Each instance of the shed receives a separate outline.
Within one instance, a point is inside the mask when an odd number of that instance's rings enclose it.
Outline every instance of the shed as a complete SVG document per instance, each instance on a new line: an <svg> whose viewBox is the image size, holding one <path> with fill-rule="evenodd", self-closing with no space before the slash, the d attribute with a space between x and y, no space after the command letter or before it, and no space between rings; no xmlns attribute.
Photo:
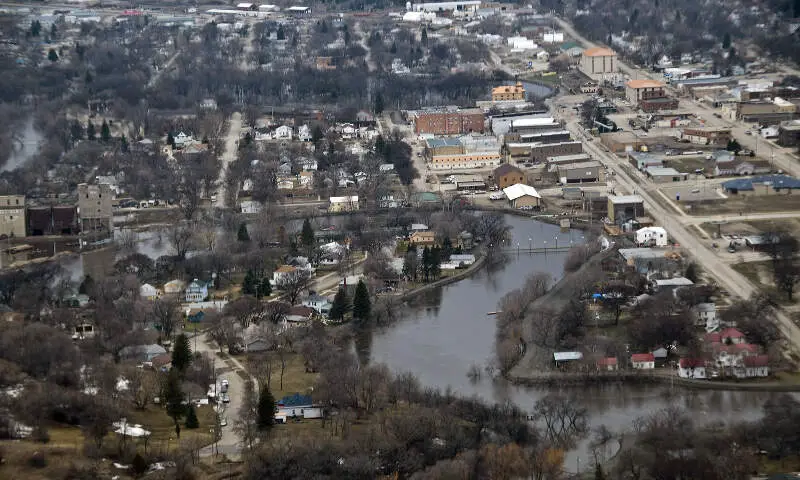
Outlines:
<svg viewBox="0 0 800 480"><path fill-rule="evenodd" d="M542 202L542 198L535 188L524 184L516 184L509 187L502 189L511 204L512 207L517 208L525 206L536 207L540 207Z"/></svg>

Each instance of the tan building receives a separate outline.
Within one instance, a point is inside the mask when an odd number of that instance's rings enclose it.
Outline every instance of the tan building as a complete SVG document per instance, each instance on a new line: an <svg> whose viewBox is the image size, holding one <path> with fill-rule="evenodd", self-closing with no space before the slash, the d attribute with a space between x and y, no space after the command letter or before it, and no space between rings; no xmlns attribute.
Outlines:
<svg viewBox="0 0 800 480"><path fill-rule="evenodd" d="M445 155L437 155L433 156L427 166L432 170L472 169L477 168L492 167L500 164L501 156L499 152L477 152L471 153Z"/></svg>
<svg viewBox="0 0 800 480"><path fill-rule="evenodd" d="M618 69L616 54L612 49L601 47L596 47L585 50L582 54L579 66L579 70L592 79L602 79L607 75L617 73Z"/></svg>
<svg viewBox="0 0 800 480"><path fill-rule="evenodd" d="M0 196L0 238L17 237L26 237L25 201L24 195L7 195L5 196Z"/></svg>
<svg viewBox="0 0 800 480"><path fill-rule="evenodd" d="M731 128L718 128L708 127L706 128L684 128L680 130L680 136L681 140L687 140L691 143L703 145L715 145L726 146L731 139Z"/></svg>
<svg viewBox="0 0 800 480"><path fill-rule="evenodd" d="M432 246L436 244L435 237L435 233L431 231L417 231L412 233L409 237L409 244L417 246Z"/></svg>
<svg viewBox="0 0 800 480"><path fill-rule="evenodd" d="M496 168L493 173L496 185L501 189L520 183L526 183L525 174L522 170L512 165L505 163Z"/></svg>
<svg viewBox="0 0 800 480"><path fill-rule="evenodd" d="M504 188L503 190L512 208L519 208L524 207L537 208L542 205L542 198L535 188L524 184L517 184Z"/></svg>
<svg viewBox="0 0 800 480"><path fill-rule="evenodd" d="M505 85L496 87L492 89L492 102L503 101L525 101L525 91L521 82L518 82L514 85Z"/></svg>
<svg viewBox="0 0 800 480"><path fill-rule="evenodd" d="M626 99L634 105L638 105L642 100L646 100L652 98L662 98L666 96L665 88L665 84L661 81L646 79L639 80L631 80L627 82L625 87Z"/></svg>
<svg viewBox="0 0 800 480"><path fill-rule="evenodd" d="M86 184L78 184L78 212L81 231L86 232L96 232L100 233L111 234L113 230L113 195L109 184L92 185Z"/></svg>

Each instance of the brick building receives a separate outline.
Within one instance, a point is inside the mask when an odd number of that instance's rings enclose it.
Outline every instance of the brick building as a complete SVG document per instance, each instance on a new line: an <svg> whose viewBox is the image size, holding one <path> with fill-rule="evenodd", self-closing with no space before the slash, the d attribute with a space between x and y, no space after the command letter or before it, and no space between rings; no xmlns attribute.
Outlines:
<svg viewBox="0 0 800 480"><path fill-rule="evenodd" d="M512 165L505 163L496 168L493 173L494 179L499 189L503 189L516 184L523 184L527 183L526 181L524 172L520 169Z"/></svg>
<svg viewBox="0 0 800 480"><path fill-rule="evenodd" d="M644 80L631 80L626 83L625 94L626 92L626 99L634 105L646 112L652 112L660 110L670 110L678 108L678 100L668 96L666 92L664 83L656 80L642 79Z"/></svg>
<svg viewBox="0 0 800 480"><path fill-rule="evenodd" d="M485 119L483 111L479 109L455 109L451 110L427 111L417 112L414 116L415 134L454 135L469 133L484 133L485 129Z"/></svg>
<svg viewBox="0 0 800 480"><path fill-rule="evenodd" d="M571 155L583 153L583 144L579 141L571 141L569 142L564 142L548 144L530 143L508 143L507 148L510 156L519 162L529 161L538 162L544 162L549 157L567 155Z"/></svg>

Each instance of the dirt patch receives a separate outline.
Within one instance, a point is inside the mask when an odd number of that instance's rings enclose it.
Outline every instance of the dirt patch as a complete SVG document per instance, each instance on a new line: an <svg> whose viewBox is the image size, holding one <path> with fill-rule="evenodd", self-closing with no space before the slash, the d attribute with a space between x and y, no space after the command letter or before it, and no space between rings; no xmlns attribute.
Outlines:
<svg viewBox="0 0 800 480"><path fill-rule="evenodd" d="M737 215L741 214L746 222L746 213L791 211L800 209L800 195L777 194L769 195L743 195L730 195L727 199L696 201L698 202L683 202L686 206L688 212L693 215L709 215L732 214Z"/></svg>

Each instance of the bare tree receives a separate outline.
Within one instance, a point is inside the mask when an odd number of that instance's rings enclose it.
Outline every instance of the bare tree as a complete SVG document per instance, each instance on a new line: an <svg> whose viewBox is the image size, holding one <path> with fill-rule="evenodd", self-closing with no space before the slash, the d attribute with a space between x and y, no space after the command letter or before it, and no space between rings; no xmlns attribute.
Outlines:
<svg viewBox="0 0 800 480"><path fill-rule="evenodd" d="M258 400L256 392L254 392L252 382L246 381L242 402L238 414L238 418L233 426L234 430L239 436L243 445L246 450L252 451L258 439L259 433L257 421L258 414L257 410L258 404Z"/></svg>
<svg viewBox="0 0 800 480"><path fill-rule="evenodd" d="M580 405L575 395L568 396L560 394L549 394L535 403L534 410L534 417L543 425L545 435L554 445L560 448L567 448L573 446L576 440L584 436L588 431L588 410Z"/></svg>
<svg viewBox="0 0 800 480"><path fill-rule="evenodd" d="M380 364L362 369L359 376L358 390L359 404L367 413L371 413L384 407L388 401L390 384L392 377L387 366Z"/></svg>
<svg viewBox="0 0 800 480"><path fill-rule="evenodd" d="M178 322L178 312L179 302L177 298L173 297L163 297L157 299L153 302L152 311L157 324L160 326L160 330L165 339L170 340Z"/></svg>
<svg viewBox="0 0 800 480"><path fill-rule="evenodd" d="M127 389L127 393L134 407L140 410L144 410L153 399L159 388L159 383L152 372L139 368L127 368L124 373L124 377L128 382Z"/></svg>
<svg viewBox="0 0 800 480"><path fill-rule="evenodd" d="M168 231L168 237L171 244L177 255L180 259L184 259L187 253L192 247L194 236L193 229L186 225L175 224Z"/></svg>
<svg viewBox="0 0 800 480"><path fill-rule="evenodd" d="M294 305L300 294L310 286L311 282L311 275L309 271L302 269L295 269L294 271L283 274L276 283L277 289L283 292L290 304Z"/></svg>

